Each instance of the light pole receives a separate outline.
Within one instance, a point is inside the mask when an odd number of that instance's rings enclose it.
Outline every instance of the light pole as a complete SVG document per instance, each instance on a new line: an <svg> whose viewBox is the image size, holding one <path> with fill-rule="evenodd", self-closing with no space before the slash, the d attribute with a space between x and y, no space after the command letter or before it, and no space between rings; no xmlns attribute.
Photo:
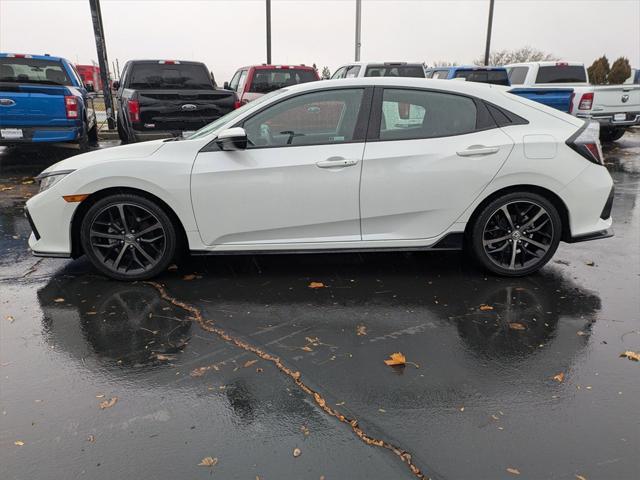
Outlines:
<svg viewBox="0 0 640 480"><path fill-rule="evenodd" d="M489 64L490 50L491 37L492 31L493 13L494 9L494 0L490 0L489 11L488 23L487 32L485 52L484 58L484 62L485 66Z"/></svg>
<svg viewBox="0 0 640 480"><path fill-rule="evenodd" d="M266 36L267 58L267 64L271 64L271 0L266 0Z"/></svg>
<svg viewBox="0 0 640 480"><path fill-rule="evenodd" d="M355 38L355 61L360 61L361 37L361 0L356 0L356 15Z"/></svg>
<svg viewBox="0 0 640 480"><path fill-rule="evenodd" d="M109 83L108 68L108 62L106 50L106 46L102 21L100 5L100 0L89 0L90 8L92 19L98 59L103 89L108 128L112 131L116 126L114 116L113 102L111 92L111 87Z"/></svg>

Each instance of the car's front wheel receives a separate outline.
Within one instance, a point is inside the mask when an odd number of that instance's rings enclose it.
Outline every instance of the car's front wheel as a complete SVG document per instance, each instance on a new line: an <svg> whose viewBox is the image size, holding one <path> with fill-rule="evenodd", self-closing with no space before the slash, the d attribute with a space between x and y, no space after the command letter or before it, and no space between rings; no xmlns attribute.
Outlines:
<svg viewBox="0 0 640 480"><path fill-rule="evenodd" d="M174 256L176 249L176 230L171 220L162 208L147 198L137 195L124 193L112 195L99 200L90 207L83 219L81 227L81 242L84 251L97 270L110 277L119 280L141 280L151 278L165 270Z"/></svg>
<svg viewBox="0 0 640 480"><path fill-rule="evenodd" d="M496 274L515 277L530 274L542 268L553 256L558 246L562 232L562 225L559 213L554 205L544 197L534 193L524 192L522 193L510 193L495 199L485 206L475 218L470 231L470 245L475 257L484 268Z"/></svg>

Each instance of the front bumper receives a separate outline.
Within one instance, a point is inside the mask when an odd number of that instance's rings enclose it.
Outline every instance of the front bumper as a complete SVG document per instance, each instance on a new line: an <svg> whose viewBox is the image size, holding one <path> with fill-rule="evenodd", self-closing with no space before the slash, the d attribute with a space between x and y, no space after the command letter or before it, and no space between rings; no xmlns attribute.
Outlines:
<svg viewBox="0 0 640 480"><path fill-rule="evenodd" d="M81 135L82 131L82 127L29 127L1 125L0 129L18 129L22 130L22 138L13 138L9 139L0 137L0 145L14 145L36 143L50 143L69 142L76 141Z"/></svg>
<svg viewBox="0 0 640 480"><path fill-rule="evenodd" d="M25 214L32 230L29 240L29 246L35 256L60 257L71 257L71 221L78 204L65 202L61 196L53 195L47 195L48 191L33 197L26 203Z"/></svg>
<svg viewBox="0 0 640 480"><path fill-rule="evenodd" d="M591 113L587 114L579 113L575 116L587 120L594 120L599 122L602 127L627 127L636 125L640 125L640 112L628 112L623 115L625 115L624 119L615 120L615 113Z"/></svg>

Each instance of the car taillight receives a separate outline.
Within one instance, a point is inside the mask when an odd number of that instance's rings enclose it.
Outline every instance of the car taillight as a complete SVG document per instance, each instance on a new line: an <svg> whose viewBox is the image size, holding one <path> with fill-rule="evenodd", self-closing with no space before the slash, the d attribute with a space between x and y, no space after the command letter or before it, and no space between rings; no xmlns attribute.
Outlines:
<svg viewBox="0 0 640 480"><path fill-rule="evenodd" d="M242 103L238 100L237 99L234 103L234 109L240 108L242 105Z"/></svg>
<svg viewBox="0 0 640 480"><path fill-rule="evenodd" d="M131 122L139 122L140 120L140 113L139 102L136 100L128 100L128 106L129 118Z"/></svg>
<svg viewBox="0 0 640 480"><path fill-rule="evenodd" d="M594 97L594 93L592 92L587 92L589 93L584 93L581 97L578 108L580 110L590 110L592 107Z"/></svg>
<svg viewBox="0 0 640 480"><path fill-rule="evenodd" d="M64 96L65 103L66 117L70 119L77 119L79 115L78 106L78 99L73 96Z"/></svg>
<svg viewBox="0 0 640 480"><path fill-rule="evenodd" d="M587 123L566 141L567 145L582 156L591 162L600 165L604 164L601 146L599 139L599 135L600 125L595 120Z"/></svg>

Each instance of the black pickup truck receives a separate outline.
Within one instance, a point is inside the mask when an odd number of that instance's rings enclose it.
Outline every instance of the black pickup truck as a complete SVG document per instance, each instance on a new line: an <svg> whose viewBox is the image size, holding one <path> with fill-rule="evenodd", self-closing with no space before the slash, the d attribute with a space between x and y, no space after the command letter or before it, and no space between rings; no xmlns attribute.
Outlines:
<svg viewBox="0 0 640 480"><path fill-rule="evenodd" d="M161 138L180 137L198 129L231 111L238 106L236 92L216 88L211 74L205 65L199 62L168 60L136 60L125 63L120 80L113 83L113 87L116 91L118 135L123 143L135 142Z"/></svg>

